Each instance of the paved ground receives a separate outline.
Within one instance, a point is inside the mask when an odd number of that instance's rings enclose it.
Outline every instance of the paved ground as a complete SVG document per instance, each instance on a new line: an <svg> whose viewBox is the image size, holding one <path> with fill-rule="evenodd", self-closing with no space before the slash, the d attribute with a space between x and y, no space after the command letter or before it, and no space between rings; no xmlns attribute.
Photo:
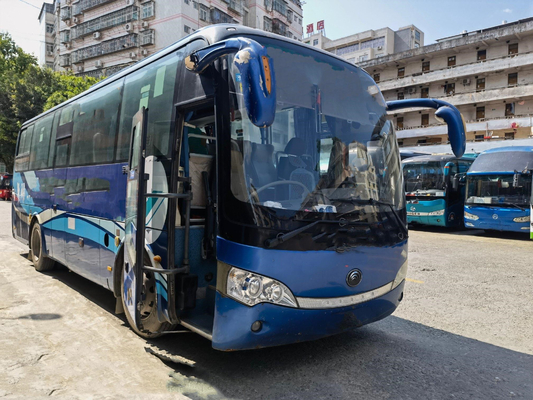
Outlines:
<svg viewBox="0 0 533 400"><path fill-rule="evenodd" d="M68 398L174 398L211 399L226 398L249 399L298 399L321 398L344 399L470 399L533 398L533 242L509 235L489 236L479 232L449 232L442 230L411 230L410 235L410 266L404 301L394 315L380 322L334 337L313 342L248 352L223 353L212 350L208 341L194 334L169 335L149 344L131 332L123 319L113 314L114 299L111 293L64 269L40 275L24 257L28 250L10 237L10 204L0 202L0 398L34 398L52 396ZM163 361L145 351L149 346L195 362L195 368Z"/></svg>

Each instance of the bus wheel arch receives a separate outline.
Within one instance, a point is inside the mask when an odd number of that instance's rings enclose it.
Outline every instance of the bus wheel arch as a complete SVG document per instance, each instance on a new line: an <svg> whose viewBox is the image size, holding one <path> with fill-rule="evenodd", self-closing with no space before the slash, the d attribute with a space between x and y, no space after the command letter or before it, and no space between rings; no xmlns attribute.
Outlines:
<svg viewBox="0 0 533 400"><path fill-rule="evenodd" d="M28 243L30 251L30 259L33 263L36 270L40 272L48 271L53 269L55 265L55 261L51 259L45 254L44 249L45 241L42 235L41 225L40 224L37 216L34 216L30 224Z"/></svg>

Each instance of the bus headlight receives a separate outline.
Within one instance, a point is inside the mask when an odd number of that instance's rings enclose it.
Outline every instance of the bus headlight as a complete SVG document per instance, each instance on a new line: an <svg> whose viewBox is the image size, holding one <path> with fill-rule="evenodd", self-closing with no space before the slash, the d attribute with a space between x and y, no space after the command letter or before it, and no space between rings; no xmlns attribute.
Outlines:
<svg viewBox="0 0 533 400"><path fill-rule="evenodd" d="M465 211L464 214L464 218L467 219L474 220L478 220L479 218L479 216L469 213Z"/></svg>
<svg viewBox="0 0 533 400"><path fill-rule="evenodd" d="M297 302L290 290L286 286L280 282L270 278L234 267L232 267L228 274L226 286L226 294L230 297L240 302L250 306L265 302L291 307L298 307Z"/></svg>
<svg viewBox="0 0 533 400"><path fill-rule="evenodd" d="M434 212L429 212L428 215L435 216L440 216L444 215L445 210L443 208L442 210L432 211Z"/></svg>
<svg viewBox="0 0 533 400"><path fill-rule="evenodd" d="M530 220L530 216L525 216L521 217L517 217L512 220L515 222L520 223L529 222Z"/></svg>
<svg viewBox="0 0 533 400"><path fill-rule="evenodd" d="M391 290L394 290L406 277L408 266L408 261L407 258L399 270L393 282Z"/></svg>

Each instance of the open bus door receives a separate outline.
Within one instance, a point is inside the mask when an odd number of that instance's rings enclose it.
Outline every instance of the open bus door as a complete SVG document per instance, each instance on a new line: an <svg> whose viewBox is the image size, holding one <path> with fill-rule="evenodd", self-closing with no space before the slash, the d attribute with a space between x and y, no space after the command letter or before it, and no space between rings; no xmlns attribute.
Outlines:
<svg viewBox="0 0 533 400"><path fill-rule="evenodd" d="M140 319L140 307L142 283L142 270L144 253L145 231L145 201L144 197L146 184L144 159L146 143L146 135L147 109L143 107L133 118L127 175L127 190L124 249L123 284L122 294L126 308L137 329L143 331Z"/></svg>

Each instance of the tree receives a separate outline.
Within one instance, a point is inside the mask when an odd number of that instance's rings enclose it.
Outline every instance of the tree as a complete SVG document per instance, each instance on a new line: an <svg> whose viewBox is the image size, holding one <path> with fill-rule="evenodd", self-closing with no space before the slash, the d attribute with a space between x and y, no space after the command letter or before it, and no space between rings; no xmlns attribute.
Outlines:
<svg viewBox="0 0 533 400"><path fill-rule="evenodd" d="M55 74L54 90L48 98L44 106L44 111L45 111L79 94L88 89L99 81L99 79L91 77L78 77L70 73L65 74L56 72Z"/></svg>

